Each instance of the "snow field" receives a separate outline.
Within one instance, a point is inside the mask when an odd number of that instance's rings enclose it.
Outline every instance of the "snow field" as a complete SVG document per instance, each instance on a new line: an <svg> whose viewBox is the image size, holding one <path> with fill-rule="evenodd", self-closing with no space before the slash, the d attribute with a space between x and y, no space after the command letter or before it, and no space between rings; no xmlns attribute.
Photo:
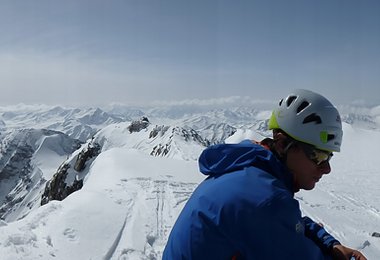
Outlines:
<svg viewBox="0 0 380 260"><path fill-rule="evenodd" d="M105 127L97 136L104 144L103 151L93 162L84 181L84 187L60 202L54 201L36 209L23 219L9 223L0 222L0 251L1 259L9 260L26 259L76 259L133 260L160 259L170 230L183 206L195 188L204 178L198 171L197 161L191 159L193 155L198 154L204 148L193 145L186 146L185 156L176 150L167 158L149 156L149 142L160 142L156 139L146 140L148 131L130 134L124 131L127 124L122 123ZM380 141L380 132L376 130L363 130L344 124L344 138L342 152L335 154L331 162L332 172L322 178L313 191L303 191L296 194L303 212L315 220L320 222L345 245L362 250L369 259L380 259L380 238L372 237L372 232L380 232L380 191L379 187L380 173L377 160ZM227 142L236 142L246 138L261 140L261 136L250 130L239 130ZM48 146L42 146L36 158L42 163L50 159L45 157Z"/></svg>

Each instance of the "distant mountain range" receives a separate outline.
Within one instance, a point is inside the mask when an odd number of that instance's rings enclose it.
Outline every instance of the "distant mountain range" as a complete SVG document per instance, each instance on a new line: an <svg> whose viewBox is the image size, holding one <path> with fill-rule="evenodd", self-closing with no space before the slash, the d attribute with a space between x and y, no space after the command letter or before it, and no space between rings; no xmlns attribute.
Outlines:
<svg viewBox="0 0 380 260"><path fill-rule="evenodd" d="M23 217L41 204L41 198L45 203L52 199L63 199L72 192L81 188L80 182L86 175L85 171L76 169L78 163L83 167L99 153L113 147L127 147L139 150L149 155L170 157L185 160L196 160L202 150L209 145L223 142L239 129L248 129L260 137L270 136L267 130L267 120L272 112L261 107L246 106L227 108L217 108L186 105L164 106L153 108L140 108L117 105L103 109L98 108L70 108L39 106L21 106L10 108L0 108L0 218L6 221L12 221ZM380 129L379 108L364 108L341 107L343 122L367 129ZM83 156L89 148L95 146L100 150L92 156ZM78 161L81 153L83 161Z"/></svg>

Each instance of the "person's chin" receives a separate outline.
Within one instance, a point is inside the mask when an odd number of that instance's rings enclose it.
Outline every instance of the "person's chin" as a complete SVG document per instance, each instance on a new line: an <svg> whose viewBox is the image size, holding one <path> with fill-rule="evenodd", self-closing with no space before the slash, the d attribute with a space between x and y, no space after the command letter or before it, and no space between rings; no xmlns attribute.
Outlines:
<svg viewBox="0 0 380 260"><path fill-rule="evenodd" d="M315 188L316 184L316 182L314 181L312 183L311 181L308 185L304 185L306 186L302 189L307 190L311 190Z"/></svg>

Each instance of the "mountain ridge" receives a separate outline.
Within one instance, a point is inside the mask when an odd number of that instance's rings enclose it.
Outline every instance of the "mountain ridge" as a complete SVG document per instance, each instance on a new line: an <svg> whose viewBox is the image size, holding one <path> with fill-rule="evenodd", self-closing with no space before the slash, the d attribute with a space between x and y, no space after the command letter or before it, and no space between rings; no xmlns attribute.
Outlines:
<svg viewBox="0 0 380 260"><path fill-rule="evenodd" d="M9 165L7 169L24 169L24 175L14 175L13 186L7 186L8 193L1 194L4 202L0 207L3 221L0 228L0 236L10 247L0 247L0 251L9 254L10 258L24 252L27 260L42 254L45 259L75 259L79 256L109 259L160 259L165 242L177 215L195 187L203 178L197 171L196 160L203 149L209 145L224 142L234 143L246 138L258 140L271 135L266 127L271 111L248 107L213 109L192 114L185 109L165 119L163 112L131 109L130 114L119 106L117 110L104 111L99 108L82 110L78 108L67 110L60 107L46 108L36 108L36 115L33 111L9 112L0 109L5 127L0 130L0 169L16 154L15 165ZM380 217L380 205L370 203L364 193L354 193L358 198L352 199L349 194L339 197L329 187L336 187L334 182L315 192L324 200L301 193L298 198L307 213L311 213L322 222L330 217L324 212L318 212L319 204L337 213L344 208L350 208L359 222L361 215L355 213L360 210L368 212L367 219L371 219L370 225L359 225L372 234L371 223ZM359 154L366 154L365 145L369 141L357 135L369 135L372 141L380 140L376 109L354 112L342 114L345 136L358 138L358 142L346 139L360 150ZM345 176L356 176L351 171L360 164L354 160L359 153L349 151L350 160L341 161L342 155L334 155L345 177L333 177L337 183L349 183ZM375 240L357 230L353 234L373 244L365 249L372 255L380 254ZM102 219L91 214L103 215L103 222L113 219L118 227L104 230L90 219ZM80 240L84 249L88 243L82 239L90 234L98 249L87 252L81 247L72 245ZM367 158L363 167L373 174L367 174L369 186L375 173ZM102 206L88 205L94 200L111 204L103 207L109 212L103 212ZM339 233L344 227L339 225L337 236L345 242L346 236ZM80 212L89 213L88 226ZM61 223L56 231L48 222L48 218L51 223ZM52 219L56 214L65 215L64 220ZM87 154L92 146L99 150L92 155ZM11 175L0 172L0 185L5 185L1 177ZM26 230L20 239L19 229ZM113 239L103 238L103 232ZM356 243L363 244L363 241L347 240ZM32 124L36 129L24 128ZM40 220L36 220L36 214L42 216ZM56 129L44 129L45 125ZM344 149L351 149L344 143ZM333 204L325 204L330 199Z"/></svg>

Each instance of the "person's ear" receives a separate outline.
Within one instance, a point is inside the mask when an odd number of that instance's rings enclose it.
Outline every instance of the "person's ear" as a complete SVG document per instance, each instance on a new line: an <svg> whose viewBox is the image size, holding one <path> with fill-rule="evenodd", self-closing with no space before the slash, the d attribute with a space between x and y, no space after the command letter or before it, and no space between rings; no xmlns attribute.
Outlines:
<svg viewBox="0 0 380 260"><path fill-rule="evenodd" d="M281 132L277 132L273 134L274 144L275 149L276 151L279 155L283 155L288 144L288 140L287 142L288 137L283 133Z"/></svg>

